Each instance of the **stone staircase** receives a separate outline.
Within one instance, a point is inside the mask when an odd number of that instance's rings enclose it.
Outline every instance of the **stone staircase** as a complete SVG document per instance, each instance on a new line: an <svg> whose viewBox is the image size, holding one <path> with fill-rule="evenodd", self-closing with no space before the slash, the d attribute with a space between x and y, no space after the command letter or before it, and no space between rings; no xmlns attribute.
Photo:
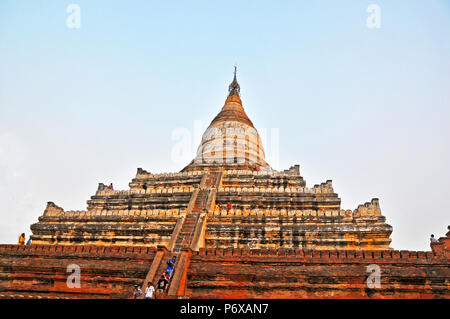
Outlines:
<svg viewBox="0 0 450 319"><path fill-rule="evenodd" d="M206 202L208 194L208 190L204 189L203 189L199 191L197 198L194 204L192 213L196 213L200 211L200 209L205 208L206 206Z"/></svg>
<svg viewBox="0 0 450 319"><path fill-rule="evenodd" d="M222 179L223 171L215 171L213 172L205 172L200 183L198 190L193 192L188 208L187 214L182 222L181 229L177 232L175 242L172 249L169 251L164 247L158 247L158 252L143 283L142 289L144 292L148 281L152 281L155 287L161 275L166 271L168 261L173 255L177 257L174 270L169 284L168 291L157 296L158 299L162 299L179 297L184 294L184 290L187 268L193 247L198 250L202 246L201 235L201 231L206 225L206 214L212 207L215 203L216 194Z"/></svg>
<svg viewBox="0 0 450 319"><path fill-rule="evenodd" d="M215 203L216 194L220 184L223 173L222 171L217 171L213 172L206 172L203 177L198 192L193 200L192 210L188 212L181 229L176 240L173 251L177 254L177 260L172 278L169 284L168 297L179 297L184 295L184 290L186 278L186 273L193 247L197 248L202 246L200 241L202 228L206 227L206 214L212 207Z"/></svg>
<svg viewBox="0 0 450 319"><path fill-rule="evenodd" d="M174 252L179 253L184 245L189 245L190 241L191 242L194 230L199 217L199 215L198 211L196 212L192 212L191 214L187 215L185 219L181 230L177 238L176 243L174 248ZM195 204L194 206L194 210L195 208L197 204ZM203 195L199 193L199 196Z"/></svg>
<svg viewBox="0 0 450 319"><path fill-rule="evenodd" d="M174 254L171 253L166 251L162 257L159 265L153 278L154 278L152 282L154 285L155 289L157 289L157 283L163 273L166 271L167 267L167 263L169 259L173 257ZM165 292L157 294L157 299L166 299L167 297L167 291L165 291ZM146 283L144 283L144 286L146 286Z"/></svg>
<svg viewBox="0 0 450 319"><path fill-rule="evenodd" d="M206 210L211 209L212 202L215 202L215 196L216 192L214 190L218 190L218 181L219 183L223 172L218 171L216 172L206 172L203 179L198 193L194 199L193 197L194 203L192 209L187 215L182 226L181 230L178 235L173 251L179 253L183 247L190 247L197 224L201 213Z"/></svg>
<svg viewBox="0 0 450 319"><path fill-rule="evenodd" d="M179 253L184 244L188 244L191 242L194 230L199 217L200 211L206 207L206 203L208 195L208 191L204 189L201 190L200 189L193 205L192 211L188 213L185 219L180 232L177 238L176 243L174 247L175 252Z"/></svg>

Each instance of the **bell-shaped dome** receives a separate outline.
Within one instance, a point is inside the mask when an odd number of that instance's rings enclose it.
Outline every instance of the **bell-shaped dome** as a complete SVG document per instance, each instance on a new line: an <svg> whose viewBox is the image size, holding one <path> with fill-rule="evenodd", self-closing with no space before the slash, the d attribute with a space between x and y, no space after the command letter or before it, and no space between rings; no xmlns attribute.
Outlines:
<svg viewBox="0 0 450 319"><path fill-rule="evenodd" d="M184 169L209 166L245 168L264 167L270 166L265 161L265 155L259 134L251 121L245 112L240 97L240 87L237 81L236 72L233 81L229 87L229 94L222 109L219 113L213 120L203 135L201 143L197 151L196 157L190 165Z"/></svg>

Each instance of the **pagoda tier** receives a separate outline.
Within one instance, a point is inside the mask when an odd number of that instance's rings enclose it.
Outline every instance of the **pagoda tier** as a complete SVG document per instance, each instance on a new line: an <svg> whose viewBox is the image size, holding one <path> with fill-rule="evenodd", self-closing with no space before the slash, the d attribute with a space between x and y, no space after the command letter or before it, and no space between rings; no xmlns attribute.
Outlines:
<svg viewBox="0 0 450 319"><path fill-rule="evenodd" d="M64 244L84 243L89 244L157 245L174 246L181 226L188 215L204 214L206 219L202 247L227 248L267 248L271 247L321 249L389 249L392 227L385 223L385 217L381 215L378 199L374 199L352 211L340 209L340 199L333 189L331 180L308 189L304 180L299 174L299 167L295 166L283 172L270 172L245 170L201 171L161 174L152 174L140 169L130 184L130 190L112 190L101 183L95 195L90 198L87 211L66 211L50 202L39 222L31 226L33 233L32 239L35 243ZM208 181L214 174L218 176L214 182ZM200 202L200 193L203 193L204 201Z"/></svg>

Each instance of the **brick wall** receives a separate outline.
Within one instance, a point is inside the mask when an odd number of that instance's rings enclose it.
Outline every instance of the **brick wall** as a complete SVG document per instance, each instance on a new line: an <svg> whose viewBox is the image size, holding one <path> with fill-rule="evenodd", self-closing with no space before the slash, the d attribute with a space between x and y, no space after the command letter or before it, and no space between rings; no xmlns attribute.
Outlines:
<svg viewBox="0 0 450 319"><path fill-rule="evenodd" d="M32 245L27 246L11 245L0 245L0 298L111 298L125 298L130 297L134 284L141 284L145 277L156 252L156 248L142 247L74 245ZM80 265L81 277L81 288L68 288L66 281L71 272L67 272L67 266L72 264Z"/></svg>
<svg viewBox="0 0 450 319"><path fill-rule="evenodd" d="M439 255L432 252L414 251L326 251L279 249L202 249L197 253L193 253L187 275L187 296L191 298L450 298L450 281L449 256ZM368 288L366 282L369 274L367 267L373 264L379 265L381 272L381 288Z"/></svg>

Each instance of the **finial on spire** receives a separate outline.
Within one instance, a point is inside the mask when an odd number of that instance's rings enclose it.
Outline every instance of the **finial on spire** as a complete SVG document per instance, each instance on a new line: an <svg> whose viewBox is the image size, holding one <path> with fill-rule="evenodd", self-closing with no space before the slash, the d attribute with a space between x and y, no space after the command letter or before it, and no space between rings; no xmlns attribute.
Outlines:
<svg viewBox="0 0 450 319"><path fill-rule="evenodd" d="M235 64L234 69L234 77L232 82L229 86L229 96L232 95L236 95L240 96L240 86L237 81L237 75L236 77L237 71L237 67Z"/></svg>

